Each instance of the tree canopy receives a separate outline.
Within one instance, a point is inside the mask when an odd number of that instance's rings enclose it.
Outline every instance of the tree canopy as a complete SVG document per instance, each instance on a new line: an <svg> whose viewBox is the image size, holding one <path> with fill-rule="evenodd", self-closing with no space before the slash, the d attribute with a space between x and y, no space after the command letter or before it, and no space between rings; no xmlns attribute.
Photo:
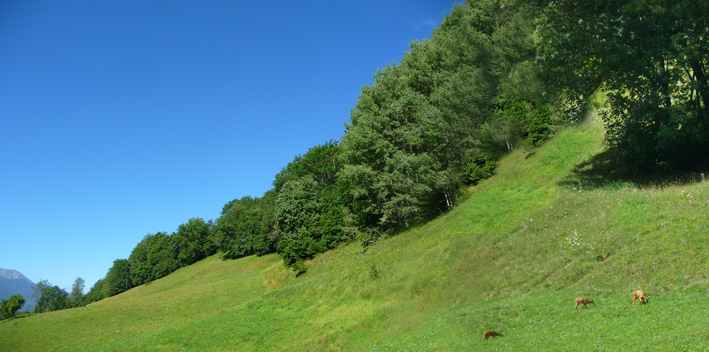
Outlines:
<svg viewBox="0 0 709 352"><path fill-rule="evenodd" d="M186 223L179 226L177 232L172 234L172 238L175 243L178 254L177 256L180 266L186 266L203 259L215 253L217 249L211 238L211 222L207 222L200 218L192 218Z"/></svg>
<svg viewBox="0 0 709 352"><path fill-rule="evenodd" d="M31 297L36 299L36 301L33 312L40 313L54 311L64 309L70 306L70 303L68 299L69 294L64 290L55 285L51 285L47 280L41 280L35 284L34 291L35 291Z"/></svg>
<svg viewBox="0 0 709 352"><path fill-rule="evenodd" d="M343 169L339 175L350 184L354 207L367 227L400 228L428 219L450 209L456 203L456 191L466 180L465 170L470 158L482 152L494 155L511 150L516 142L530 130L527 110L515 115L505 114L505 101L521 102L523 107L541 102L541 90L501 89L515 86L520 77L526 77L531 87L538 87L531 62L534 57L533 33L535 8L523 2L469 1L464 5L455 6L429 40L413 42L402 60L378 71L374 78L374 83L363 88L342 141ZM546 130L537 128L534 133L541 134ZM540 135L534 138L540 140L545 137Z"/></svg>
<svg viewBox="0 0 709 352"><path fill-rule="evenodd" d="M72 286L72 290L69 296L70 303L72 307L77 307L82 305L84 296L83 292L85 285L85 280L79 277L77 278Z"/></svg>
<svg viewBox="0 0 709 352"><path fill-rule="evenodd" d="M16 312L23 306L25 302L25 298L18 294L14 294L16 295L12 295L7 299L2 299L0 306L0 317L7 319L8 318L16 318Z"/></svg>
<svg viewBox="0 0 709 352"><path fill-rule="evenodd" d="M600 87L604 88L608 103L603 115L608 142L629 167L635 170L675 170L704 167L709 159L709 125L708 121L709 87L706 76L709 48L707 41L709 34L709 4L701 1L678 1L602 0L587 2L560 0L546 2L539 28L539 58L550 88L578 106Z"/></svg>

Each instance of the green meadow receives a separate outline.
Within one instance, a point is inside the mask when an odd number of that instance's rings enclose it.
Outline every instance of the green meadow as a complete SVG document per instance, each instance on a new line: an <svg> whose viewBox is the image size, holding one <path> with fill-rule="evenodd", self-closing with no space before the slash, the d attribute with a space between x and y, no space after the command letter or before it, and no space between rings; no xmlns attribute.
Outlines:
<svg viewBox="0 0 709 352"><path fill-rule="evenodd" d="M307 262L308 272L296 277L276 254L223 261L218 254L149 284L84 307L0 321L0 351L486 351L709 351L709 267L709 184L701 174L647 181L613 178L604 173L598 157L603 151L603 129L599 120L591 115L584 123L559 131L554 138L538 149L519 148L501 161L496 175L468 191L460 205L430 223L380 241L363 250L358 241L338 247ZM631 292L643 289L650 297L650 304L631 306ZM592 298L596 303L574 311L575 297ZM505 335L482 342L482 333L490 328Z"/></svg>

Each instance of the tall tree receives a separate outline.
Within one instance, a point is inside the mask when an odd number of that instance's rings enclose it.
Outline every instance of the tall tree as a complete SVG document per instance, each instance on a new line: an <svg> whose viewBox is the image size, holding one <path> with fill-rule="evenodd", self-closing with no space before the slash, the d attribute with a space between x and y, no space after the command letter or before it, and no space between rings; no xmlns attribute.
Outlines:
<svg viewBox="0 0 709 352"><path fill-rule="evenodd" d="M33 288L34 292L31 297L36 302L35 304L34 311L39 313L43 312L47 310L47 300L42 298L46 296L45 293L52 286L47 280L43 279L38 281Z"/></svg>
<svg viewBox="0 0 709 352"><path fill-rule="evenodd" d="M72 290L69 296L69 298L73 307L77 307L81 305L84 297L83 292L85 285L85 280L80 277L78 277L72 286Z"/></svg>

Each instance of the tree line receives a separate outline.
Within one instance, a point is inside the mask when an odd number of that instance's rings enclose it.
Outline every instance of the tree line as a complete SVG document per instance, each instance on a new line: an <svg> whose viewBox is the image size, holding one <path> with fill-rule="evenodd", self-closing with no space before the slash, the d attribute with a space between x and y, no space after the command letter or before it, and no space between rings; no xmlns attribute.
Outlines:
<svg viewBox="0 0 709 352"><path fill-rule="evenodd" d="M50 284L47 280L40 280L33 288L34 292L31 297L36 300L32 313L41 313L82 306L97 300L88 295L84 295L83 290L85 286L85 280L79 277L75 281L72 287L71 294L55 285ZM18 312L26 302L26 298L18 294L10 296L8 299L3 299L0 305L0 320L4 319L15 318ZM25 311L20 313L22 316L30 313Z"/></svg>
<svg viewBox="0 0 709 352"><path fill-rule="evenodd" d="M709 5L692 1L595 0L582 3L569 0L509 1L473 0L455 6L428 40L412 42L401 60L376 71L373 83L363 87L341 138L313 147L286 165L273 179L273 188L260 197L244 197L227 202L216 220L191 219L172 233L147 234L136 246L127 259L116 259L105 277L97 282L82 299L83 304L141 286L218 252L225 260L278 252L287 266L300 273L307 269L305 261L344 242L391 235L451 210L467 188L494 174L497 159L516 148L533 148L543 143L560 125L578 121L590 96L601 90L608 101L602 109L608 148L634 170L676 170L705 165L709 154L709 124L707 120L709 89L706 78Z"/></svg>
<svg viewBox="0 0 709 352"><path fill-rule="evenodd" d="M251 255L281 254L285 265L301 272L306 270L305 261L344 242L370 237L393 234L446 212L458 202L462 188L492 175L498 158L521 144L532 147L541 144L560 122L549 99L543 95L543 86L534 63L536 50L533 38L539 7L525 2L470 1L455 6L429 40L414 41L399 63L395 62L376 72L373 84L363 87L342 137L313 147L289 163L274 177L273 188L260 197L244 197L225 203L217 220L191 219L171 234L160 232L146 235L135 247L128 258L115 260L106 277L98 281L86 295L86 302L117 294L168 275L176 270L219 252L225 260Z"/></svg>

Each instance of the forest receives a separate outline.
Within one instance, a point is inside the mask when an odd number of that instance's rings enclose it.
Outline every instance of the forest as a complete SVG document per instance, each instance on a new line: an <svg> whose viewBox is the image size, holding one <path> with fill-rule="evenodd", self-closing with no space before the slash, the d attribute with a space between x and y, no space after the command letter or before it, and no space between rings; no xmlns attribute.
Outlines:
<svg viewBox="0 0 709 352"><path fill-rule="evenodd" d="M285 266L299 274L308 271L307 260L347 242L360 241L365 245L444 215L466 197L469 187L494 174L497 160L516 148L534 149L565 125L578 122L593 96L601 96L599 108L605 129L607 149L600 162L615 176L650 177L657 174L704 170L709 160L709 86L706 75L709 53L709 6L706 2L657 0L535 1L470 0L455 6L428 40L413 41L401 60L376 71L372 84L363 86L341 139L327 141L296 157L274 176L273 187L260 197L245 196L225 203L217 220L190 219L171 233L159 232L146 235L125 259L116 259L106 275L83 294L84 281L78 277L71 294L43 280L38 285L36 313L84 305L151 282L219 252L224 260L278 252Z"/></svg>

